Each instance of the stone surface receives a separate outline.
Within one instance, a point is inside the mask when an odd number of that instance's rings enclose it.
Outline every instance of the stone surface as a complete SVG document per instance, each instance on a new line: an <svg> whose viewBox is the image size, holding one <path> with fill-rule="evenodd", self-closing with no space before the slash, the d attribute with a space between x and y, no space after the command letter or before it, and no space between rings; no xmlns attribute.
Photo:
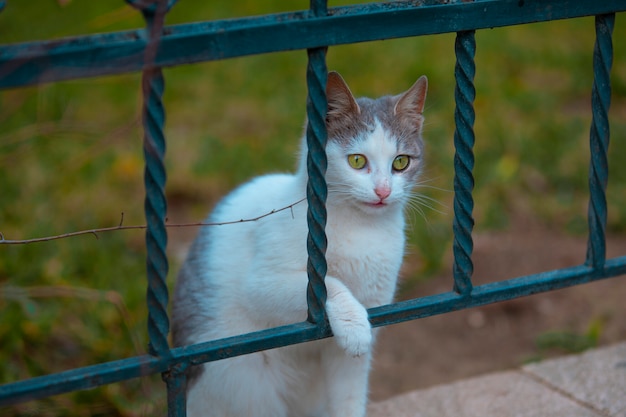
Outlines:
<svg viewBox="0 0 626 417"><path fill-rule="evenodd" d="M415 391L380 402L371 404L368 409L368 417L588 417L626 417L626 342L608 347L592 350L582 354L569 356L524 366L522 369L466 379L450 384Z"/></svg>
<svg viewBox="0 0 626 417"><path fill-rule="evenodd" d="M605 415L620 417L626 416L626 342L604 348L592 350L583 354L556 359L525 366L523 370L556 389L567 394L592 408L600 411Z"/></svg>
<svg viewBox="0 0 626 417"><path fill-rule="evenodd" d="M601 415L550 389L521 372L509 371L465 380L451 384L412 392L383 402L372 404L369 409L368 417L537 417L551 416L556 417L600 417Z"/></svg>

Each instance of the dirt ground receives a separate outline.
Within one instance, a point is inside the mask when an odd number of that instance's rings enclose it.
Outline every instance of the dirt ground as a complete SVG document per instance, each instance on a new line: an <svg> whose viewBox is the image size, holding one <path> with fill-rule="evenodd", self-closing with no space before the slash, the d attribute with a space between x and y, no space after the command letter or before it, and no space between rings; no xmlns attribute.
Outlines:
<svg viewBox="0 0 626 417"><path fill-rule="evenodd" d="M509 301L390 326L380 331L370 382L371 401L379 401L407 391L449 382L466 377L513 368L528 361L569 353L565 349L539 349L537 342L558 332L582 337L592 331L599 332L598 346L626 340L626 275L593 283ZM474 235L474 285L564 267L582 264L585 258L586 240L548 231L539 226L521 224L505 232ZM452 288L452 273L446 270L430 282L418 285L400 298L405 299L446 292ZM607 257L626 255L626 237L609 237L607 243ZM562 345L571 347L573 342L563 341Z"/></svg>

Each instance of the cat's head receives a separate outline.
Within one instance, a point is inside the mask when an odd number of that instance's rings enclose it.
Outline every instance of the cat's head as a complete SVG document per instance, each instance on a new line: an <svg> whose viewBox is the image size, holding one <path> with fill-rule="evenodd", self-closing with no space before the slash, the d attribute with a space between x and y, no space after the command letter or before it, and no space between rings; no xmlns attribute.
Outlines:
<svg viewBox="0 0 626 417"><path fill-rule="evenodd" d="M422 167L423 143L421 134L424 119L422 114L427 91L427 78L423 75L407 92L394 96L386 96L376 99L363 98L355 99L346 83L338 73L332 71L328 76L327 88L328 108L326 120L328 135L327 149L328 161L327 180L329 192L328 204L350 205L368 213L380 213L391 207L403 207L416 183Z"/></svg>

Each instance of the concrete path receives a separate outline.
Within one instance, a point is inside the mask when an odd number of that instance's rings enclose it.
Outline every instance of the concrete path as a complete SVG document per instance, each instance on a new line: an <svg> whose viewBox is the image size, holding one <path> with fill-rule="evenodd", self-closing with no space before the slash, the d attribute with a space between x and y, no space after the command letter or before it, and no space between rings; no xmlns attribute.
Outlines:
<svg viewBox="0 0 626 417"><path fill-rule="evenodd" d="M487 375L459 381L454 383L411 392L382 402L370 404L368 417L626 417L626 342L615 345L588 351L584 353L527 365L517 370Z"/></svg>

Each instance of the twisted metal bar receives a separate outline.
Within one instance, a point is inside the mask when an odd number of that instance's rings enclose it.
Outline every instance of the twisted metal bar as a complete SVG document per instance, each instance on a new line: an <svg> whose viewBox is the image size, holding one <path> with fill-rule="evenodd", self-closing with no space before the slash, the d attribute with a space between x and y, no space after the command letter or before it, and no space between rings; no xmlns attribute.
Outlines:
<svg viewBox="0 0 626 417"><path fill-rule="evenodd" d="M595 24L596 30L596 39L593 57L594 80L592 90L592 120L590 132L590 139L591 161L589 175L589 182L590 196L588 208L588 221L589 233L586 264L598 269L603 269L606 257L606 244L605 237L607 217L606 190L608 179L608 165L607 154L610 136L610 130L608 116L611 98L610 72L613 59L613 52L612 35L614 24L615 14L596 16Z"/></svg>
<svg viewBox="0 0 626 417"><path fill-rule="evenodd" d="M472 172L474 165L473 147L475 140L473 128L475 117L473 105L476 93L473 82L475 74L475 65L474 58L476 49L475 36L475 31L457 32L455 44L456 63L455 68L456 85L455 90L455 125L454 142L456 150L454 160L455 173L454 182L454 211L455 215L453 224L454 240L453 244L454 262L453 268L454 290L461 295L468 295L472 290L471 278L473 271L473 263L471 257L473 249L472 231L474 224L472 213L474 204L472 194L474 183Z"/></svg>
<svg viewBox="0 0 626 417"><path fill-rule="evenodd" d="M146 234L148 285L147 297L149 313L148 320L148 330L150 341L150 353L154 355L166 355L169 351L167 336L169 329L169 321L167 313L168 295L166 280L168 269L168 263L166 254L167 238L165 223L167 205L164 193L166 175L163 159L165 151L165 139L163 133L163 127L165 116L161 99L164 88L164 80L160 69L144 71L143 83L144 95L146 102L144 106L144 154L146 162L144 178L146 193L144 206L147 224Z"/></svg>
<svg viewBox="0 0 626 417"><path fill-rule="evenodd" d="M325 256L327 247L327 237L325 231L327 217L326 205L327 195L327 185L325 179L325 175L327 167L327 157L325 149L327 140L327 134L325 121L327 109L326 86L327 80L326 47L308 49L307 84L308 91L307 102L307 114L308 120L306 133L308 150L307 161L308 180L307 185L307 222L308 226L307 247L308 254L307 271L309 281L307 289L308 321L318 324L320 331L327 327L325 308L327 293L324 280L327 272L327 264ZM327 14L327 0L310 0L310 10L313 16L323 16Z"/></svg>
<svg viewBox="0 0 626 417"><path fill-rule="evenodd" d="M307 166L308 173L307 194L308 207L307 220L309 231L307 239L308 260L307 269L309 282L307 290L308 320L314 323L321 324L326 322L325 305L327 293L324 281L327 270L327 263L325 257L327 246L327 239L325 231L327 213L325 205L327 197L327 185L325 179L327 160L325 149L327 138L325 119L327 108L327 101L325 92L327 79L326 57L326 48L308 49L309 60L307 70L307 83L308 87L307 108L308 119L307 132L307 143L308 147Z"/></svg>
<svg viewBox="0 0 626 417"><path fill-rule="evenodd" d="M169 319L167 314L168 292L166 280L169 267L166 253L167 235L165 224L167 205L164 191L166 180L166 174L163 160L166 146L163 130L165 115L162 99L164 88L164 79L160 68L151 66L155 59L167 9L174 2L156 1L152 2L127 0L128 3L142 11L146 22L149 39L145 52L145 69L142 77L144 137L143 144L145 163L144 181L146 192L144 206L147 225L146 233L148 286L147 290L149 353L156 356L170 356L170 351L167 337L169 330Z"/></svg>

